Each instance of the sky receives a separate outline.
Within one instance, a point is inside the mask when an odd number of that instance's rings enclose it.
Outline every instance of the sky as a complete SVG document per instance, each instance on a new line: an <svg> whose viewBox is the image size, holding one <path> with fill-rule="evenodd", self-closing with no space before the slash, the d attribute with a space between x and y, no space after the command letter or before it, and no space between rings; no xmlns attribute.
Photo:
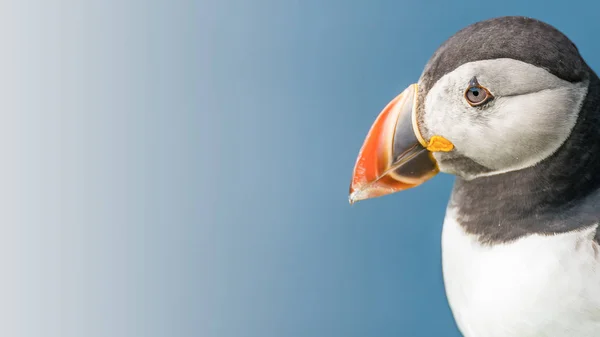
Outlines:
<svg viewBox="0 0 600 337"><path fill-rule="evenodd" d="M2 118L0 125L0 336L181 337L267 337L460 336L445 298L440 263L440 232L453 177L442 174L415 189L349 206L347 196L352 170L359 149L374 118L389 101L418 78L426 62L440 44L458 30L476 21L503 15L526 15L546 21L570 36L593 69L600 70L599 3L591 1L551 3L544 1L503 1L499 3L464 1L221 0L181 1L163 0L49 1L0 1L0 110Z"/></svg>

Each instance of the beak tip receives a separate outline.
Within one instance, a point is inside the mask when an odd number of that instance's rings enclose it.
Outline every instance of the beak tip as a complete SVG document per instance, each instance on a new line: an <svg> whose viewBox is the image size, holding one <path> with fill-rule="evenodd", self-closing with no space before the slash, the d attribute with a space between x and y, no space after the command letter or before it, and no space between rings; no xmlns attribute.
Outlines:
<svg viewBox="0 0 600 337"><path fill-rule="evenodd" d="M349 204L352 205L353 205L357 202L361 200L362 199L357 198L357 197L356 193L351 193L348 198Z"/></svg>
<svg viewBox="0 0 600 337"><path fill-rule="evenodd" d="M352 205L358 201L356 198L356 191L353 185L354 184L351 184L349 190L348 200L350 205Z"/></svg>
<svg viewBox="0 0 600 337"><path fill-rule="evenodd" d="M381 190L375 187L371 186L360 185L351 185L349 196L348 195L349 204L352 205L360 201L380 196Z"/></svg>

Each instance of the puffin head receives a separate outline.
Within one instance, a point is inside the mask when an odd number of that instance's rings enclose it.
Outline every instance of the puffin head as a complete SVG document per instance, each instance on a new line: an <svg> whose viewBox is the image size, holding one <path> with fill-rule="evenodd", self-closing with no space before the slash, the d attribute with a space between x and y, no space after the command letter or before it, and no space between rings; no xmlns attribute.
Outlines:
<svg viewBox="0 0 600 337"><path fill-rule="evenodd" d="M441 171L468 180L520 170L534 166L552 156L570 136L588 92L590 77L594 75L580 55L575 45L562 33L546 23L525 17L502 17L476 23L461 30L441 45L426 65L420 79L391 101L378 116L371 128L358 155L350 188L350 202L386 195L419 185Z"/></svg>

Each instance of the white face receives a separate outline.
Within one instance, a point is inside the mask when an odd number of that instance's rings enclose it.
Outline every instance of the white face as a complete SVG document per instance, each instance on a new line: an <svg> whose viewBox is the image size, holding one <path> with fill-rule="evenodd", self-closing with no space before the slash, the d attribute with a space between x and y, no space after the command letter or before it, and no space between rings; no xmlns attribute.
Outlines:
<svg viewBox="0 0 600 337"><path fill-rule="evenodd" d="M423 119L425 136L428 140L432 135L439 135L448 139L455 145L456 152L493 171L484 175L496 174L525 168L536 164L554 153L568 137L576 122L579 110L587 93L588 82L573 83L563 80L543 69L527 63L512 59L494 59L467 63L440 78L429 91L424 101ZM477 78L479 84L490 92L494 98L487 103L477 107L472 107L463 96L473 76ZM434 153L442 172L458 174L450 164L444 164L444 153ZM469 179L477 176L464 176Z"/></svg>

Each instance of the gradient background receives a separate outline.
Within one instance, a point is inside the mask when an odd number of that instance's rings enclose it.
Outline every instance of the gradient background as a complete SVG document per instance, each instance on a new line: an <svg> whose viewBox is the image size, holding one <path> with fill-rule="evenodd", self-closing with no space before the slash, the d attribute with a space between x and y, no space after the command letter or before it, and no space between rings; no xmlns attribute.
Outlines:
<svg viewBox="0 0 600 337"><path fill-rule="evenodd" d="M417 80L425 63L440 43L462 27L485 18L513 14L533 16L553 24L570 36L593 68L600 69L598 2L569 1L559 6L542 1L324 1L320 0L104 1L5 1L0 2L0 157L0 336L130 336L268 337L459 336L445 299L440 266L440 230L453 177L441 175L416 190L348 206L347 191L356 154L373 120L386 103L409 84Z"/></svg>

